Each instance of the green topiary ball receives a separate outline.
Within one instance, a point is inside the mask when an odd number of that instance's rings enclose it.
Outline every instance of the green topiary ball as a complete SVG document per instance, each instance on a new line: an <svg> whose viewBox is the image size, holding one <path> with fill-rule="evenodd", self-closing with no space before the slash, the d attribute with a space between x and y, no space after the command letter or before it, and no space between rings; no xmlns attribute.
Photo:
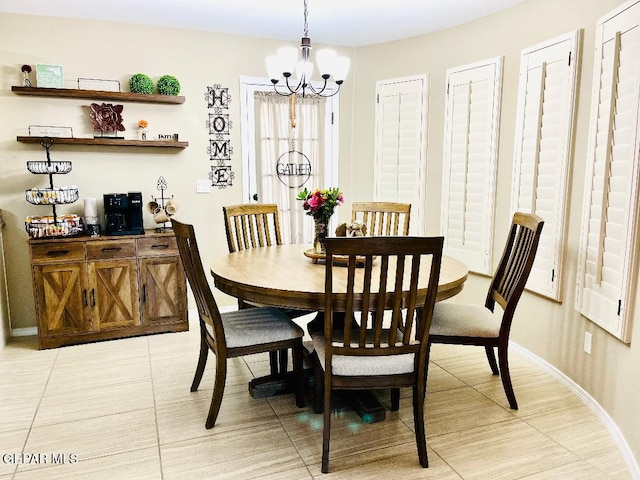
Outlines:
<svg viewBox="0 0 640 480"><path fill-rule="evenodd" d="M137 73L132 76L129 81L130 89L131 93L149 94L153 94L153 83L150 77L145 74Z"/></svg>
<svg viewBox="0 0 640 480"><path fill-rule="evenodd" d="M178 80L174 76L168 75L164 75L158 80L157 85L158 92L163 95L178 95L180 91L180 84Z"/></svg>

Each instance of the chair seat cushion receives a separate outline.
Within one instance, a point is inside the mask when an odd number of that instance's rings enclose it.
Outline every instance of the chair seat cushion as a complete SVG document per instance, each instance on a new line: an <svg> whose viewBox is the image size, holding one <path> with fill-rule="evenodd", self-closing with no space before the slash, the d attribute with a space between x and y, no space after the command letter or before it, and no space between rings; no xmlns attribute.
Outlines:
<svg viewBox="0 0 640 480"><path fill-rule="evenodd" d="M429 334L433 336L461 336L470 337L493 338L498 337L501 324L501 320L500 315L493 313L484 306L438 302L434 308L432 323Z"/></svg>
<svg viewBox="0 0 640 480"><path fill-rule="evenodd" d="M279 310L271 307L253 308L229 312L221 314L222 322L224 328L227 347L232 348L270 343L289 340L303 337L304 331Z"/></svg>
<svg viewBox="0 0 640 480"><path fill-rule="evenodd" d="M409 354L380 356L356 356L334 355L332 358L332 374L340 376L368 376L391 375L410 373L414 371L414 354ZM313 344L318 356L318 359L323 370L325 370L325 344L326 340L323 334L316 334L312 336Z"/></svg>

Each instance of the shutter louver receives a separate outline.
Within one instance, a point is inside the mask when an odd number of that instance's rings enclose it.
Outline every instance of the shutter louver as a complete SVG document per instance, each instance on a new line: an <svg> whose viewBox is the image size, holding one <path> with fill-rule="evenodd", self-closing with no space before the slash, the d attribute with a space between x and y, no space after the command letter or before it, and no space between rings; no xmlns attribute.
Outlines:
<svg viewBox="0 0 640 480"><path fill-rule="evenodd" d="M598 22L597 31L588 161L580 254L576 307L582 314L625 342L630 341L630 328L633 315L633 294L630 290L637 276L636 251L637 198L639 158L638 120L640 97L640 2L636 0L625 4Z"/></svg>
<svg viewBox="0 0 640 480"><path fill-rule="evenodd" d="M378 103L376 110L376 129L375 150L376 166L374 176L374 201L412 203L411 234L424 234L425 225L426 173L427 76L417 76L383 81L376 84Z"/></svg>
<svg viewBox="0 0 640 480"><path fill-rule="evenodd" d="M445 252L465 262L472 271L489 274L491 267L491 253L493 241L493 220L495 189L495 169L498 134L502 63L502 57L488 61L452 69L447 72L447 83L448 87L446 100L443 185L441 230L445 238Z"/></svg>
<svg viewBox="0 0 640 480"><path fill-rule="evenodd" d="M577 31L525 49L521 54L519 96L517 113L511 210L534 213L544 219L545 224L532 270L527 283L527 289L557 300L561 300L561 290L568 175L572 141L576 92L577 61L569 62L569 58L578 58L581 32Z"/></svg>

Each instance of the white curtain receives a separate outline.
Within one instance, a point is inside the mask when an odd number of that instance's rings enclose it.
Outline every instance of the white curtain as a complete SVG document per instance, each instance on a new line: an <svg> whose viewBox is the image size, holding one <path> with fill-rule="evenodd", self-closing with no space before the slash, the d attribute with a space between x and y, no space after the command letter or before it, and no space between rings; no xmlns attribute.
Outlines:
<svg viewBox="0 0 640 480"><path fill-rule="evenodd" d="M296 96L295 105L295 128L292 127L289 97L279 95L273 92L255 92L256 138L256 154L258 195L260 203L276 203L279 208L283 243L311 243L313 238L313 222L311 217L305 215L301 201L297 201L296 197L305 187L310 190L317 188L327 188L331 185L325 185L325 171L324 160L325 154L323 150L325 98L319 97L306 97ZM307 182L303 186L294 185L288 186L278 177L276 169L278 161L283 154L285 159L293 149L292 162L302 158L297 151L303 154L310 160L311 174Z"/></svg>

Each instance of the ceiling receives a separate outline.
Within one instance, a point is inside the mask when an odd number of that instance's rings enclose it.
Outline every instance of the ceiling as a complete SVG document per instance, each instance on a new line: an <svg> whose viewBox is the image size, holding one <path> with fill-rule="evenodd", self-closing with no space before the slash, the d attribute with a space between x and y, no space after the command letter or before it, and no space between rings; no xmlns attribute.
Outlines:
<svg viewBox="0 0 640 480"><path fill-rule="evenodd" d="M103 20L210 31L256 37L298 41L303 32L303 0L0 0L0 12ZM523 0L308 0L308 17L309 35L313 42L356 47L386 42L421 35L464 23L505 9L525 1Z"/></svg>

